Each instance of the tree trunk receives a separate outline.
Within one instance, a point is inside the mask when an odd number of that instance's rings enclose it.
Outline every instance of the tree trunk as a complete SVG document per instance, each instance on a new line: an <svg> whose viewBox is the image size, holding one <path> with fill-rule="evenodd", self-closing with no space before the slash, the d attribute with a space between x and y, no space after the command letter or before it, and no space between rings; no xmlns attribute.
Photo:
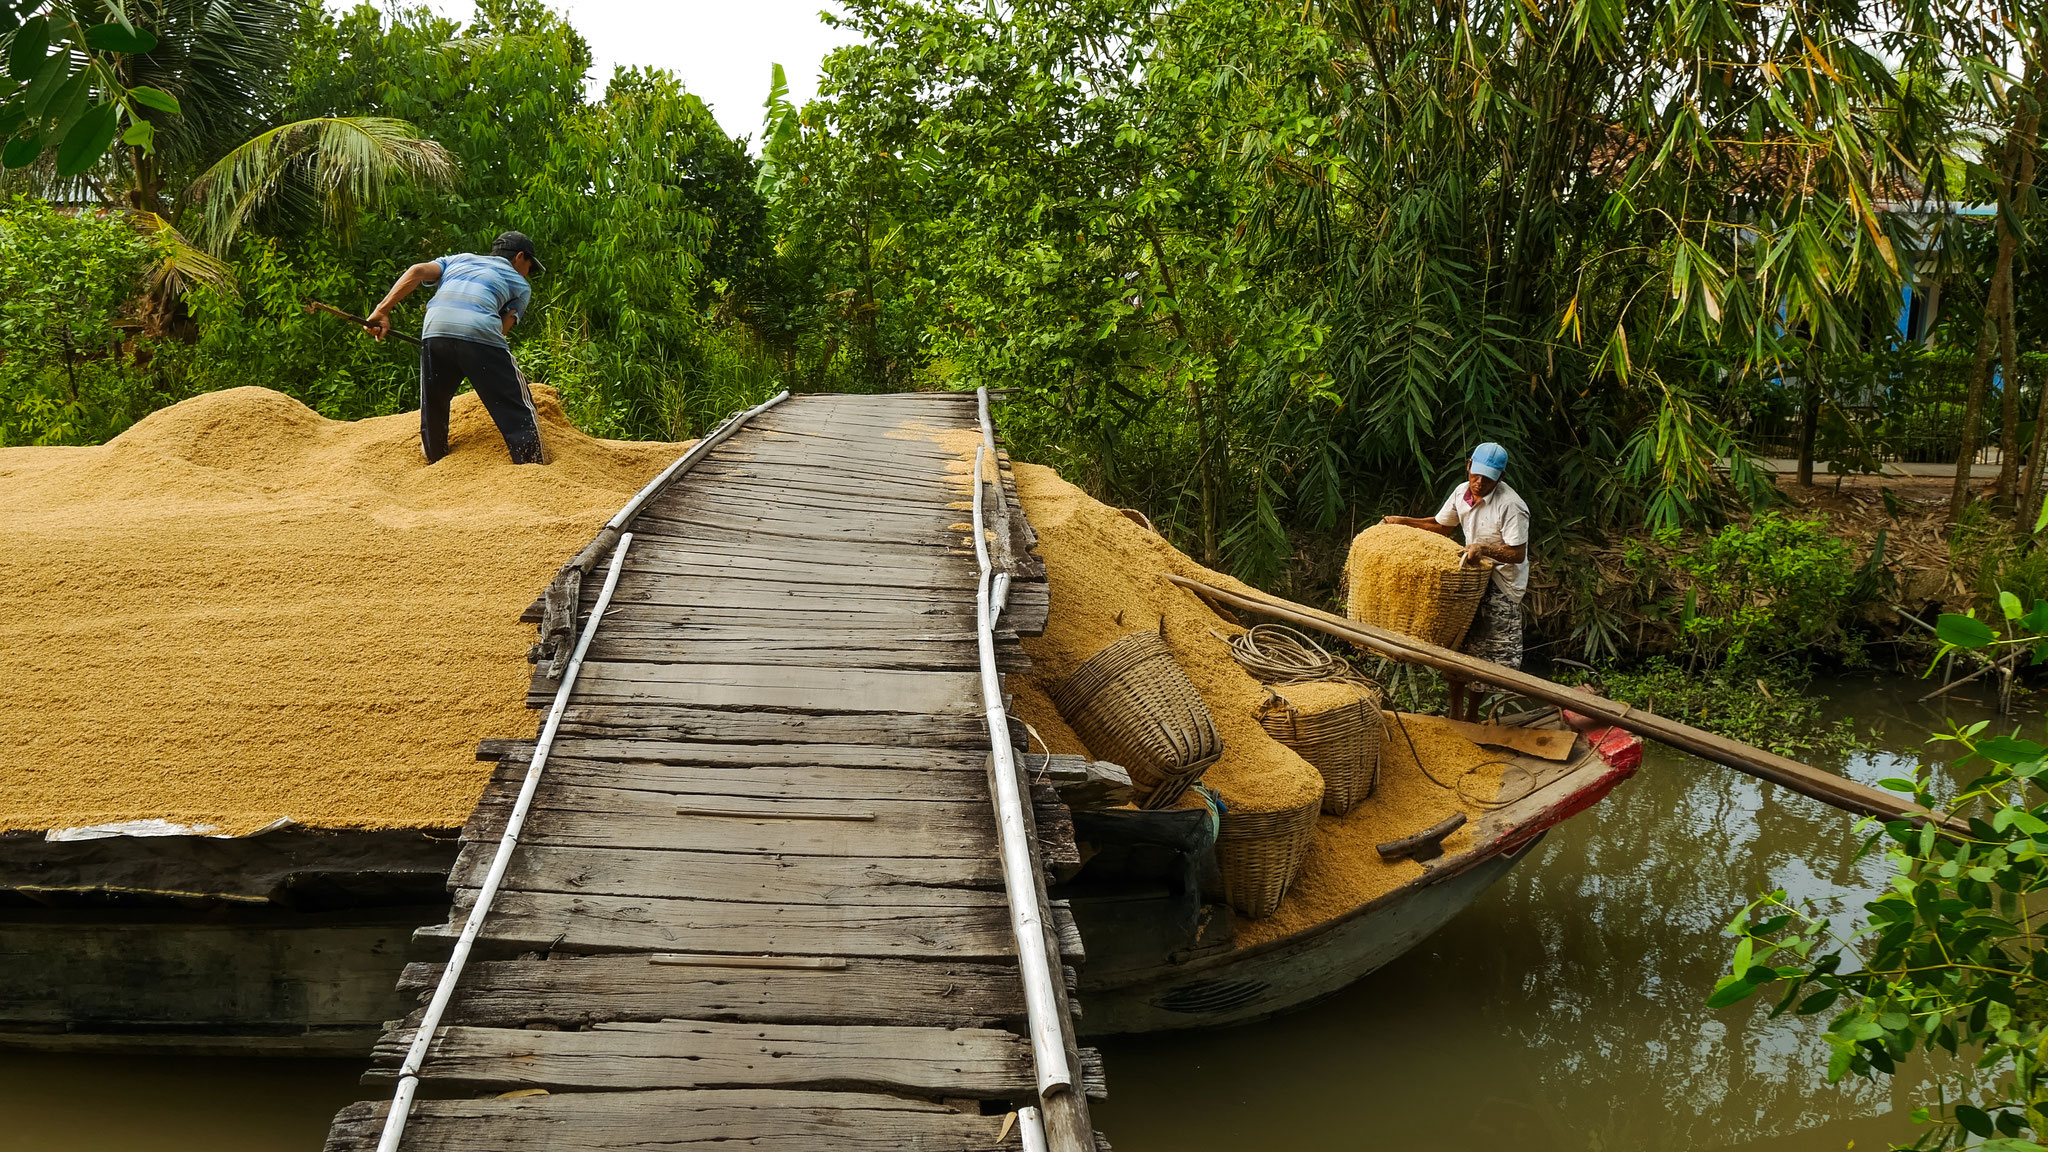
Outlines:
<svg viewBox="0 0 2048 1152"><path fill-rule="evenodd" d="M1801 419L1797 466L1797 482L1803 487L1812 487L1814 475L1814 459L1820 404L1819 384L1811 364L1803 367L1801 383Z"/></svg>
<svg viewBox="0 0 2048 1152"><path fill-rule="evenodd" d="M1999 209L1996 221L1997 264L1993 279L1993 298L1987 302L1987 312L1995 304L1999 341L1999 360L2002 367L2001 462L1997 492L2000 506L2012 508L2016 462L2018 373L2013 320L2014 294L2011 276L2019 239L2014 226L2033 180L2040 110L2033 93L2038 80L2038 62L2030 59L2023 84L2012 90L2013 120L2000 170Z"/></svg>
<svg viewBox="0 0 2048 1152"><path fill-rule="evenodd" d="M2016 495L2018 456L2019 387L2013 329L2013 288L2008 277L2003 298L1999 303L1999 362L2001 366L2001 424L1999 443L2001 456L1995 496L1996 503L2001 511L2010 512L2019 504Z"/></svg>
<svg viewBox="0 0 2048 1152"><path fill-rule="evenodd" d="M2000 507L2010 514L2026 506L2019 487L2018 397L2022 380L2019 370L2016 344L2013 285L2008 282L1999 320L1999 360L2003 384L2005 429L2001 432Z"/></svg>
<svg viewBox="0 0 2048 1152"><path fill-rule="evenodd" d="M2031 454L2027 464L2021 490L2022 496L2018 506L2024 525L2030 527L2039 514L2041 486L2045 452L2048 448L2048 407L2048 380L2042 380L2037 407Z"/></svg>
<svg viewBox="0 0 2048 1152"><path fill-rule="evenodd" d="M1189 398L1197 426L1198 448L1197 464L1200 501L1202 563L1215 568L1219 559L1217 488L1214 478L1214 450L1199 375L1191 374L1189 381ZM1158 267L1162 285L1174 302L1174 311L1169 314L1169 322L1187 354L1192 355L1196 351L1180 310L1181 302L1155 222L1147 220L1145 232Z"/></svg>
<svg viewBox="0 0 2048 1152"><path fill-rule="evenodd" d="M1986 300L1984 317L1968 383L1951 495L1950 520L1959 519L1970 500L1972 467L1977 450L1977 428L1982 416L1983 399L1990 372L1990 364L1996 343L1997 320L1993 313L2002 290L1995 275L1994 282Z"/></svg>
<svg viewBox="0 0 2048 1152"><path fill-rule="evenodd" d="M2037 44L2027 70L2026 81L2014 98L2021 102L2017 117L2021 149L2020 160L2012 188L2020 194L2012 196L2013 211L2017 215L2028 203L2024 192L2032 188L2035 179L2042 108L2041 77L2038 70L2043 45ZM2017 507L2024 526L2031 527L2039 514L2043 466L2044 430L2048 430L2048 380L2039 381L2042 394L2037 405L2032 454L2029 460ZM2006 310L2001 332L2001 356L2012 387L2016 392L2021 378L2016 345L2015 293L2009 290Z"/></svg>

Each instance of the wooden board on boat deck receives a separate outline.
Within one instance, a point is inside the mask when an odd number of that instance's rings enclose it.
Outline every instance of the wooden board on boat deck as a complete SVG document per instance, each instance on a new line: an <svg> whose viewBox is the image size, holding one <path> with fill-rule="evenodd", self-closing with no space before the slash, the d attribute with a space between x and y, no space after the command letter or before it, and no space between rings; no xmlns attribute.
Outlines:
<svg viewBox="0 0 2048 1152"><path fill-rule="evenodd" d="M1513 750L1555 761L1567 760L1572 753L1576 733L1569 730L1521 727L1498 724L1443 720L1449 727L1474 743Z"/></svg>
<svg viewBox="0 0 2048 1152"><path fill-rule="evenodd" d="M615 592L569 695L521 835L425 1066L405 1152L723 1148L939 1152L1013 1145L1021 1134L1001 1114L1036 1097L1016 949L989 790L990 751L975 632L977 564L967 527L973 484L966 465L931 433L977 430L972 396L803 397L754 418L644 507ZM494 740L477 751L497 764L461 836L449 922L419 929L416 942L446 949L472 913L536 751L535 740ZM1029 668L1017 636L1042 629L1049 596L1008 468L998 460L1014 562L1010 607L996 636L1000 671ZM1027 784L1037 869L1058 877L1080 866L1071 815L1049 784ZM1047 959L1065 978L1067 1014L1084 945L1067 906L1044 899L1042 885L1029 895L1052 932ZM329 1152L370 1152L385 1110L373 1101L343 1110L330 1133ZM387 1028L366 1083L388 1084L425 1007ZM1047 1113L1083 1126L1053 1142L1058 1152L1088 1148L1084 1106L1053 1103ZM1087 1092L1103 1091L1100 1057L1071 1043L1066 1043ZM400 983L425 1005L442 968L416 962ZM534 672L527 703L551 708L560 685ZM579 630L600 593L601 574L582 582ZM546 1095L448 1100L527 1087Z"/></svg>

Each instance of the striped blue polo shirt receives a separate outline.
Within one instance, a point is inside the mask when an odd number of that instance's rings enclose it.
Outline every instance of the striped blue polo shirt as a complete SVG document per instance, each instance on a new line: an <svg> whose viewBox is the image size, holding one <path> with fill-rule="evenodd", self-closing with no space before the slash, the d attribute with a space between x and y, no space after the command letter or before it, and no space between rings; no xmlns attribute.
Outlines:
<svg viewBox="0 0 2048 1152"><path fill-rule="evenodd" d="M422 338L449 337L506 347L500 318L509 312L515 319L522 317L530 302L531 289L527 280L503 257L463 253L445 256L435 262L442 272L434 295L428 303L422 330Z"/></svg>

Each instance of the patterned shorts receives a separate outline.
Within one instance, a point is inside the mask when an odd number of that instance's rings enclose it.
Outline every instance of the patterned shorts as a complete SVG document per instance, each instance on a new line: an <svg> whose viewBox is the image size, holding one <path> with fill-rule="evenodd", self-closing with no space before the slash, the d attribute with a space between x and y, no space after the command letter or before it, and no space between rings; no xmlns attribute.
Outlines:
<svg viewBox="0 0 2048 1152"><path fill-rule="evenodd" d="M1506 667L1519 669L1523 653L1522 619L1520 601L1490 584L1478 607L1461 649L1465 653Z"/></svg>

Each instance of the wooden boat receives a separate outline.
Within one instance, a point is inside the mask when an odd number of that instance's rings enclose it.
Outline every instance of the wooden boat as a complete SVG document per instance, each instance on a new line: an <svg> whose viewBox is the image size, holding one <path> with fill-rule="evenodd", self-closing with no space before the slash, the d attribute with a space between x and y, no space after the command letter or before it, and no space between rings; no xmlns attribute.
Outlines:
<svg viewBox="0 0 2048 1152"><path fill-rule="evenodd" d="M1575 734L1571 752L1562 762L1511 752L1508 779L1533 782L1524 795L1478 819L1470 848L1430 860L1414 880L1332 918L1273 940L1239 947L1227 906L1204 902L1189 915L1192 893L1173 891L1172 877L1111 853L1111 875L1080 876L1068 895L1089 950L1080 978L1084 1034L1102 1035L1213 1027L1257 1021L1331 995L1396 958L1456 916L1528 854L1548 830L1593 805L1633 772L1640 761L1640 740L1614 729ZM1199 870L1201 813L1138 813L1076 813L1076 833L1102 856L1105 842L1117 840L1182 852L1185 865ZM1523 717L1524 723L1561 728L1555 708ZM1170 844L1174 824L1187 825L1180 840Z"/></svg>

